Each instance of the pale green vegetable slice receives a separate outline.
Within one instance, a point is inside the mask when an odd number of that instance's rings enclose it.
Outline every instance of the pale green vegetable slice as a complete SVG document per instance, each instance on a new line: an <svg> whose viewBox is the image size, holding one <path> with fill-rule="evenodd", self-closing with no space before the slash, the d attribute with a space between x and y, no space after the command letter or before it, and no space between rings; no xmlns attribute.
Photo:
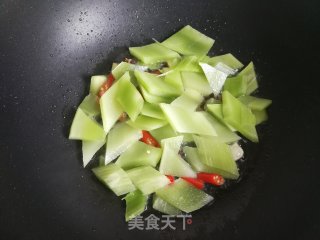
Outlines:
<svg viewBox="0 0 320 240"><path fill-rule="evenodd" d="M227 123L224 119L222 109L222 104L220 103L215 103L211 104L208 104L206 105L207 111L208 112L218 120L226 126L232 131L236 131L235 128L234 128Z"/></svg>
<svg viewBox="0 0 320 240"><path fill-rule="evenodd" d="M140 115L133 121L131 120L127 121L127 124L133 127L138 129L150 131L161 127L167 124L168 123L166 120L154 118L142 115Z"/></svg>
<svg viewBox="0 0 320 240"><path fill-rule="evenodd" d="M138 129L134 128L123 122L118 124L109 132L106 147L105 160L105 164L107 164L116 158L135 142L139 140L142 136L142 132Z"/></svg>
<svg viewBox="0 0 320 240"><path fill-rule="evenodd" d="M130 80L130 76L128 72L127 72L122 76L125 77L119 84L118 91L116 99L120 104L122 108L128 115L132 121L135 121L137 117L141 111L143 107L144 101L141 95L134 85L132 84Z"/></svg>
<svg viewBox="0 0 320 240"><path fill-rule="evenodd" d="M174 137L178 135L175 131L171 126L172 125L168 124L164 126L150 131L151 134L159 143L162 139Z"/></svg>
<svg viewBox="0 0 320 240"><path fill-rule="evenodd" d="M195 55L199 56L206 55L209 51L212 46L213 46L214 40L206 36L200 32L188 25L187 25L167 39L161 43L162 45L179 53L185 55Z"/></svg>
<svg viewBox="0 0 320 240"><path fill-rule="evenodd" d="M97 140L104 140L106 135L101 125L87 115L79 108L78 108L72 123L69 136L69 139L84 140L94 141Z"/></svg>
<svg viewBox="0 0 320 240"><path fill-rule="evenodd" d="M185 212L189 213L193 211L197 210L201 208L213 200L213 197L209 195L203 191L196 188L192 185L182 179L177 179L174 183L157 190L156 192L157 196L161 197L165 201L177 208Z"/></svg>
<svg viewBox="0 0 320 240"><path fill-rule="evenodd" d="M212 137L194 136L194 140L198 149L200 157L200 160L203 164L212 168L219 169L223 171L231 174L235 176L239 176L238 169L236 164L234 160L229 146L221 141L216 137Z"/></svg>
<svg viewBox="0 0 320 240"><path fill-rule="evenodd" d="M246 68L241 71L238 75L239 76L243 77L247 83L247 88L246 95L250 95L253 92L258 88L258 84L255 71L253 62L250 62L246 67Z"/></svg>
<svg viewBox="0 0 320 240"><path fill-rule="evenodd" d="M129 75L125 75L122 77L116 82L104 93L100 99L100 101L101 115L104 129L107 134L109 131L117 121L123 112L124 111L121 105L117 100L119 86L122 80L129 79L127 78L131 79Z"/></svg>
<svg viewBox="0 0 320 240"><path fill-rule="evenodd" d="M94 117L100 115L100 108L97 100L97 96L95 95L90 94L86 96L79 106L80 109L81 107L81 110L91 117Z"/></svg>
<svg viewBox="0 0 320 240"><path fill-rule="evenodd" d="M131 64L126 62L122 62L116 66L112 71L112 74L116 80L121 78L123 75L124 74L128 71L130 72L134 70L142 71L146 71L148 68L147 66L143 66L134 64Z"/></svg>
<svg viewBox="0 0 320 240"><path fill-rule="evenodd" d="M187 162L192 166L195 171L199 172L214 173L222 175L225 178L232 179L236 179L240 176L239 175L238 173L234 174L232 174L229 172L227 172L217 168L210 167L204 164L200 159L201 158L199 154L198 149L196 148L185 146L183 149L184 152L186 157Z"/></svg>
<svg viewBox="0 0 320 240"><path fill-rule="evenodd" d="M229 91L223 91L222 96L222 108L223 112L224 120L251 141L256 142L258 142L258 137L255 126L256 122L255 116L254 115L248 107L242 103L228 92Z"/></svg>
<svg viewBox="0 0 320 240"><path fill-rule="evenodd" d="M172 69L167 72L165 76L164 81L168 83L173 86L181 92L182 92L184 88L181 76L181 71L200 72L202 72L201 68L198 63L198 58L195 56L184 56L178 64Z"/></svg>
<svg viewBox="0 0 320 240"><path fill-rule="evenodd" d="M183 56L181 60L174 68L174 70L184 71L195 72L202 72L202 70L200 66L199 65L199 59L202 59L197 56Z"/></svg>
<svg viewBox="0 0 320 240"><path fill-rule="evenodd" d="M174 130L181 133L186 133L201 134L215 136L217 135L213 125L208 121L202 112L195 112L186 110L180 107L169 105L171 104L164 104L160 104L160 105L167 119Z"/></svg>
<svg viewBox="0 0 320 240"><path fill-rule="evenodd" d="M163 213L174 216L182 214L181 210L178 209L172 205L165 201L161 198L155 194L153 196L153 206L152 204L153 209L154 209Z"/></svg>
<svg viewBox="0 0 320 240"><path fill-rule="evenodd" d="M164 82L168 84L173 87L179 91L179 93L183 91L183 85L180 73L180 71L173 69L175 70L170 70L169 73L168 71L164 77Z"/></svg>
<svg viewBox="0 0 320 240"><path fill-rule="evenodd" d="M141 111L141 113L142 115L154 118L161 119L165 119L165 117L159 105L158 104L154 104L146 102L145 102Z"/></svg>
<svg viewBox="0 0 320 240"><path fill-rule="evenodd" d="M187 177L196 178L196 173L194 172L189 164L183 160L176 149L179 144L179 137L176 137L172 139L176 139L177 143L164 144L162 157L160 162L159 171L164 174L169 175L181 177ZM180 149L180 145L179 147L178 151ZM177 146L174 145L177 144Z"/></svg>
<svg viewBox="0 0 320 240"><path fill-rule="evenodd" d="M106 142L105 139L104 140L92 141L82 141L82 149L83 161L83 165L84 167L88 164L95 154L105 143Z"/></svg>
<svg viewBox="0 0 320 240"><path fill-rule="evenodd" d="M256 121L256 125L257 125L268 120L268 118L267 111L265 110L257 111L259 110L253 110L252 112L255 116Z"/></svg>
<svg viewBox="0 0 320 240"><path fill-rule="evenodd" d="M131 192L135 190L135 187L125 171L117 165L112 163L106 166L102 166L95 168L92 169L93 172L99 180L109 188L118 196Z"/></svg>
<svg viewBox="0 0 320 240"><path fill-rule="evenodd" d="M161 145L163 149L168 148L172 149L173 152L178 153L180 149L182 142L183 144L183 138L185 138L181 135L178 136L169 138L168 138L161 140Z"/></svg>
<svg viewBox="0 0 320 240"><path fill-rule="evenodd" d="M103 83L107 80L107 76L105 75L96 75L91 77L90 88L90 92L92 95L96 95L99 91Z"/></svg>
<svg viewBox="0 0 320 240"><path fill-rule="evenodd" d="M181 107L189 110L194 111L198 108L203 101L204 99L202 95L198 92L194 90L188 89L187 90L183 92L183 94L174 100L171 104L171 105Z"/></svg>
<svg viewBox="0 0 320 240"><path fill-rule="evenodd" d="M114 62L113 62L111 67L111 71L113 71L119 64L120 63Z"/></svg>
<svg viewBox="0 0 320 240"><path fill-rule="evenodd" d="M146 144L140 141L136 141L138 142L133 143L125 152L121 154L116 163L124 169L128 169L137 167L142 166L149 166L156 167L156 166L160 160L162 153L162 149Z"/></svg>
<svg viewBox="0 0 320 240"><path fill-rule="evenodd" d="M212 89L211 89L209 84L204 74L195 72L182 71L181 73L181 77L183 84L185 90L189 89L198 91L198 92L204 96L206 96L212 93Z"/></svg>
<svg viewBox="0 0 320 240"><path fill-rule="evenodd" d="M164 81L161 77L157 77L156 75L149 73L144 72L134 71L134 74L139 84L140 85L151 94L156 96L167 97L174 97L179 95L180 91L176 89L169 84L165 82Z"/></svg>
<svg viewBox="0 0 320 240"><path fill-rule="evenodd" d="M126 202L126 207L125 220L128 221L134 218L144 212L146 208L147 204L148 196L142 194L142 192L138 190L135 191L130 193L125 196L127 197L124 198Z"/></svg>
<svg viewBox="0 0 320 240"><path fill-rule="evenodd" d="M116 66L112 71L112 75L113 75L115 79L120 79L123 75L125 73L128 71L133 69L134 67L135 66L131 64L126 62L122 62Z"/></svg>
<svg viewBox="0 0 320 240"><path fill-rule="evenodd" d="M158 189L163 187L170 183L169 179L164 175L155 169L149 166L141 166L143 167L139 167L128 170L127 172L134 185L145 195L150 194L154 192Z"/></svg>
<svg viewBox="0 0 320 240"><path fill-rule="evenodd" d="M217 136L219 139L221 141L225 143L232 143L237 141L241 139L242 138L235 133L236 132L231 131L231 129L224 125L218 120L213 117L209 114L207 113L203 113L206 118L214 127L217 134Z"/></svg>
<svg viewBox="0 0 320 240"><path fill-rule="evenodd" d="M156 104L161 103L165 102L163 103L168 103L173 102L171 101L175 98L173 97L167 97L157 96L149 93L144 87L140 86L140 89L144 98L146 102Z"/></svg>
<svg viewBox="0 0 320 240"><path fill-rule="evenodd" d="M251 96L242 96L238 98L241 102L248 106L250 109L258 111L261 111L265 109L270 105L271 105L272 101L268 99L255 97Z"/></svg>
<svg viewBox="0 0 320 240"><path fill-rule="evenodd" d="M129 47L129 50L132 55L142 61L142 62L147 64L160 62L164 61L168 59L172 59L179 58L179 54L158 43L154 43L140 47Z"/></svg>
<svg viewBox="0 0 320 240"><path fill-rule="evenodd" d="M223 89L230 92L232 95L236 97L241 96L246 94L247 90L247 83L246 79L242 76L239 76L238 74L238 76L227 78L224 85Z"/></svg>
<svg viewBox="0 0 320 240"><path fill-rule="evenodd" d="M207 166L200 161L200 156L198 152L197 148L186 146L182 148L185 155L187 161L193 168L195 170L198 172L203 172L212 173L216 173L211 171L214 168L209 168L211 167Z"/></svg>
<svg viewBox="0 0 320 240"><path fill-rule="evenodd" d="M243 67L244 65L236 58L231 54L229 53L223 55L215 56L207 60L206 62L214 67L215 66L219 63L222 63L228 66L233 69L239 69Z"/></svg>

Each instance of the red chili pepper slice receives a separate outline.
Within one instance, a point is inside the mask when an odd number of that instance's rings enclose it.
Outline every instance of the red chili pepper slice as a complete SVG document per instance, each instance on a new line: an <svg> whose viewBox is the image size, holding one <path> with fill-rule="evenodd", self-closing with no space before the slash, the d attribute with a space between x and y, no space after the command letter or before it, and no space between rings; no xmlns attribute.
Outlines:
<svg viewBox="0 0 320 240"><path fill-rule="evenodd" d="M175 179L172 175L166 175L166 177L170 180L170 184L174 183Z"/></svg>
<svg viewBox="0 0 320 240"><path fill-rule="evenodd" d="M197 174L197 178L203 180L205 182L212 184L216 186L220 186L224 184L225 182L225 180L221 175L212 173L206 173L202 172Z"/></svg>
<svg viewBox="0 0 320 240"><path fill-rule="evenodd" d="M184 177L181 178L183 179L191 184L195 187L201 190L204 189L204 181L200 179L196 178Z"/></svg>
<svg viewBox="0 0 320 240"><path fill-rule="evenodd" d="M108 73L107 79L102 85L100 88L100 89L97 95L98 95L99 98L101 98L104 93L111 87L115 79L113 75L110 73L109 75Z"/></svg>
<svg viewBox="0 0 320 240"><path fill-rule="evenodd" d="M143 137L139 140L149 145L151 145L155 147L160 147L160 145L154 137L147 131L144 130L142 131Z"/></svg>

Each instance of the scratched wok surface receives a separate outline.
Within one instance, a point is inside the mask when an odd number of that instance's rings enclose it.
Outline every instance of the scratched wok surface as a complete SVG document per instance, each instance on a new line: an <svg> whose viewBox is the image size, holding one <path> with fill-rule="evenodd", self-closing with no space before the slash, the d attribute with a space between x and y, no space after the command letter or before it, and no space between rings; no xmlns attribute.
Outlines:
<svg viewBox="0 0 320 240"><path fill-rule="evenodd" d="M320 239L319 148L318 140L319 134L319 49L320 9L317 1L256 1L252 0L208 1L132 1L72 0L68 1L36 0L23 1L13 0L1 0L0 8L0 235L2 239L201 239ZM213 51L217 54L231 52L245 63L254 60L259 77L260 86L259 95L273 100L269 122L260 129L261 143L248 152L250 159L246 174L239 184L219 195L214 204L192 214L192 221L183 232L181 219L175 223L177 230L139 230L129 231L124 219L124 203L112 193L99 184L89 169L82 169L80 142L68 141L66 137L76 108L88 89L90 75L107 73L113 60L126 56L128 46L148 44L153 37L161 41L188 23L216 40ZM145 218L152 212L146 212Z"/></svg>

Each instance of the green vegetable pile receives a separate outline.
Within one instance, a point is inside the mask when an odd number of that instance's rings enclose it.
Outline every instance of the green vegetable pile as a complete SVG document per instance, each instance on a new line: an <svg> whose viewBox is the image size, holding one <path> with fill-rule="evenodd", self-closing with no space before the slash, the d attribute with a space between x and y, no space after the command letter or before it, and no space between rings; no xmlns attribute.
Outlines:
<svg viewBox="0 0 320 240"><path fill-rule="evenodd" d="M76 112L71 128L69 139L82 140L83 166L87 165L101 148L105 149L99 165L92 169L97 178L119 197L125 195L126 207L125 219L127 221L142 213L146 208L148 197L153 196L153 208L167 214L175 215L185 212L189 213L202 207L214 199L203 190L203 175L213 177L213 185L217 179L238 179L239 173L236 161L243 156L243 151L238 142L242 137L258 143L257 125L267 120L266 108L271 104L271 100L251 96L259 86L252 61L246 67L230 53L211 57L207 55L215 41L189 26L186 26L166 40L139 47L130 47L129 50L133 58L113 65L109 75L92 76L89 95L85 97ZM217 185L222 185L221 180Z"/></svg>

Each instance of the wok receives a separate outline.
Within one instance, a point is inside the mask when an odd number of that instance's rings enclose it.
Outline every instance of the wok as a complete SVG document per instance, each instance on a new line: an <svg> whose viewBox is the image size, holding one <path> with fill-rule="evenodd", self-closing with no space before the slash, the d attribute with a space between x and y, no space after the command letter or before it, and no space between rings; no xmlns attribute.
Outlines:
<svg viewBox="0 0 320 240"><path fill-rule="evenodd" d="M104 1L100 0L40 1L2 0L0 4L0 115L0 239L316 239L320 239L319 140L319 49L320 9L318 1L256 1L252 0L206 1ZM123 216L125 204L96 181L90 170L82 168L80 143L66 139L76 107L87 92L91 75L105 73L110 69L112 61L121 59L127 55L127 47L150 43L152 38L162 40L188 24L217 40L212 51L216 54L231 52L245 63L254 60L259 78L259 95L274 100L269 112L270 120L258 130L262 141L257 145L250 147L246 172L240 183L218 195L214 204L192 214L192 222L182 231L181 220L177 220L176 230L129 230Z"/></svg>

